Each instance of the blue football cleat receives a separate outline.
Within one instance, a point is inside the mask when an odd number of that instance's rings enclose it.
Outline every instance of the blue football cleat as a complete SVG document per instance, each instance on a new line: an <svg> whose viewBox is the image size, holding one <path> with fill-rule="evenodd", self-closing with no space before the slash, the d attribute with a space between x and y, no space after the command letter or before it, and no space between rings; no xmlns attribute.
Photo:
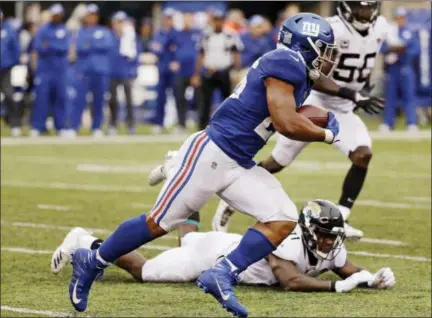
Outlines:
<svg viewBox="0 0 432 318"><path fill-rule="evenodd" d="M80 248L75 251L72 257L71 261L73 268L72 278L69 285L69 293L71 302L73 306L77 311L82 312L86 310L88 302L88 298L90 291L90 289L94 281L102 277L103 273L103 268L96 259L96 251L92 251L87 249Z"/></svg>
<svg viewBox="0 0 432 318"><path fill-rule="evenodd" d="M223 307L229 312L238 317L247 317L248 313L246 308L240 304L233 290L233 285L237 284L237 275L231 271L231 267L228 261L224 259L216 265L203 273L198 279L196 283L205 293L209 293L218 300Z"/></svg>

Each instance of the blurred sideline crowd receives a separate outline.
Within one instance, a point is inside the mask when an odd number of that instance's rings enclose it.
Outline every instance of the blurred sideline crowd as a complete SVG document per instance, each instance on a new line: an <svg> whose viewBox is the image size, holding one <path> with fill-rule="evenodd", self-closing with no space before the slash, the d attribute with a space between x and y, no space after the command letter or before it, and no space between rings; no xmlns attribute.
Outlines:
<svg viewBox="0 0 432 318"><path fill-rule="evenodd" d="M48 133L51 129L61 136L72 138L82 129L90 129L95 137L117 134L119 124L124 122L128 134L135 134L138 124L150 124L152 134L166 133L166 127L175 126L174 133L183 135L189 125L204 130L213 111L228 96L257 58L275 48L280 24L287 18L301 11L297 5L289 4L284 11L280 12L274 24L265 16L253 15L247 19L241 10L234 9L226 11L210 7L207 11L196 13L165 8L162 12L160 29L154 30L152 17L144 17L138 22L123 11L117 11L109 17L109 25L100 25L99 6L92 3L78 5L66 22L64 7L58 3L41 12L39 22L23 23L0 13L1 25L1 57L0 82L2 117L10 128L12 136L21 136L24 124L30 127L29 136L37 136ZM387 97L390 101L386 106L395 109L385 116L381 129L387 131L393 129L397 108L401 103L409 126L417 128L417 118L415 110L417 106L430 106L431 56L430 27L428 37L419 31L410 33L416 40L409 56L384 55ZM406 85L397 85L407 68L411 68L417 78L409 79L410 83L420 81L427 88L425 101L418 103L415 88L406 89ZM402 38L406 35L407 11L400 7L395 13L395 32ZM416 61L422 61L418 68L423 72L414 71Z"/></svg>

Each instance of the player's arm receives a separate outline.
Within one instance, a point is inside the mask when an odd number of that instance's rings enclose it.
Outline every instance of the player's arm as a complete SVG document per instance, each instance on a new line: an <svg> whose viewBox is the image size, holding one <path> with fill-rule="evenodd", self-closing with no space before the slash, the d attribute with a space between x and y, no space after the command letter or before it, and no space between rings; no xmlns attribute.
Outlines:
<svg viewBox="0 0 432 318"><path fill-rule="evenodd" d="M285 290L303 292L348 292L357 287L363 284L374 281L375 276L365 270L361 270L360 272L353 273L345 279L336 281L332 281L320 280L303 274L298 270L293 262L282 259L272 254L269 257L269 262L273 273ZM388 282L392 287L393 282L390 280L395 277L389 277Z"/></svg>
<svg viewBox="0 0 432 318"><path fill-rule="evenodd" d="M348 99L354 102L357 106L357 108L361 108L365 110L368 114L377 114L381 112L384 106L384 100L381 98L370 96L370 91L366 90L360 92L351 89L347 87L341 87L337 85L335 81L321 73L319 78L314 81L313 89L327 94L333 96L337 96L343 98Z"/></svg>
<svg viewBox="0 0 432 318"><path fill-rule="evenodd" d="M306 276L299 271L293 262L286 260L280 258L272 254L269 257L269 262L273 273L281 285L284 289L289 291L308 292L331 292L332 288L333 282L329 281L320 280L313 277Z"/></svg>
<svg viewBox="0 0 432 318"><path fill-rule="evenodd" d="M265 80L267 103L274 128L281 134L291 139L308 142L319 141L324 141L329 143L333 143L334 135L330 130L324 129L317 126L304 116L296 112L296 102L294 96L294 89L293 85L272 77L267 77Z"/></svg>

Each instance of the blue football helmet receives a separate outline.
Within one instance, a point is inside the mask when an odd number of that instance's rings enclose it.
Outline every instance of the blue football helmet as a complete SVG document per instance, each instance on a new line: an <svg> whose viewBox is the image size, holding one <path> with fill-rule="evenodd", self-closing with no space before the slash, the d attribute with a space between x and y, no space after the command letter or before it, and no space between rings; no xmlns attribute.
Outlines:
<svg viewBox="0 0 432 318"><path fill-rule="evenodd" d="M318 15L310 13L300 13L289 18L283 23L279 32L278 41L278 47L284 46L299 53L303 58L307 66L312 72L308 72L312 79L319 77L318 71L326 76L330 75L334 68L338 52L338 47L335 43L335 37L331 25L323 18Z"/></svg>

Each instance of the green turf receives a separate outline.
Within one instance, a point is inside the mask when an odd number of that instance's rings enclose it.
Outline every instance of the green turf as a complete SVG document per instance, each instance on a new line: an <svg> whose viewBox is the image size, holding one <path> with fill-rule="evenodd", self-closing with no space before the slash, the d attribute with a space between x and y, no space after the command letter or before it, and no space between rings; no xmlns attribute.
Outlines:
<svg viewBox="0 0 432 318"><path fill-rule="evenodd" d="M98 173L77 171L77 165L88 164L128 167L150 167L161 160L168 149L175 149L178 144L160 144L94 145L48 145L1 147L1 248L17 247L38 250L54 250L68 231L14 226L12 222L22 222L66 226L80 226L112 230L124 219L147 210L153 204L160 187L151 188L146 185L147 175L145 171L128 173ZM407 204L406 209L358 204L354 210L351 221L353 225L362 229L369 238L397 240L409 244L405 246L394 246L367 243L347 244L349 250L383 254L431 257L431 211L430 207L431 181L431 143L427 141L375 141L374 156L366 184L359 200ZM427 316L431 317L431 263L389 258L351 255L350 259L373 272L384 266L392 267L398 281L394 289L387 291L359 290L344 295L325 293L302 294L261 287L237 287L238 296L248 308L252 316ZM194 284L138 284L118 269L109 268L103 281L95 284L86 316L228 316L210 296L204 295ZM71 271L70 266L57 276L51 274L49 268L50 254L30 254L1 251L1 306L74 314L68 299L67 287ZM298 157L298 164L277 175L290 196L299 206L305 199L317 197L337 200L346 170L343 165L350 166L339 152L326 145L313 145ZM213 197L202 211L202 230L209 230L211 217L218 201ZM48 188L51 183L62 183L66 185L81 185L106 186L105 191ZM242 233L253 220L237 213L233 218L232 231ZM70 211L39 210L37 204L69 206ZM169 238L157 240L153 245L176 246L175 232ZM322 168L306 169L302 164L306 161L323 162ZM1 316L33 316L2 310ZM271 142L257 157L264 158L273 147ZM139 250L148 258L159 253L153 250ZM326 169L324 163L331 163Z"/></svg>

